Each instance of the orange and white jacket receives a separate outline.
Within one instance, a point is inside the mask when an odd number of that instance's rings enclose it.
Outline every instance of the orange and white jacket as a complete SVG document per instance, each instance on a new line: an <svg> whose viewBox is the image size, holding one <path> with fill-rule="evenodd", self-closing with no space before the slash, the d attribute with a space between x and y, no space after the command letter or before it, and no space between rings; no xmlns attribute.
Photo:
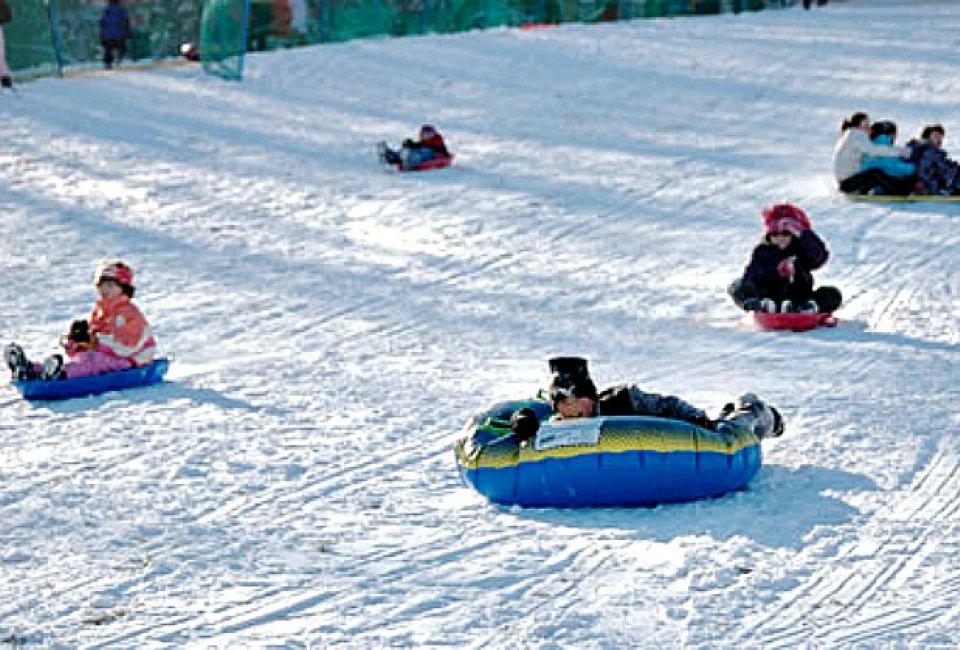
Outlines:
<svg viewBox="0 0 960 650"><path fill-rule="evenodd" d="M111 300L100 299L96 303L89 317L89 331L95 335L96 349L109 352L119 357L127 359L135 366L141 366L152 362L156 353L156 343L145 317L125 294Z"/></svg>

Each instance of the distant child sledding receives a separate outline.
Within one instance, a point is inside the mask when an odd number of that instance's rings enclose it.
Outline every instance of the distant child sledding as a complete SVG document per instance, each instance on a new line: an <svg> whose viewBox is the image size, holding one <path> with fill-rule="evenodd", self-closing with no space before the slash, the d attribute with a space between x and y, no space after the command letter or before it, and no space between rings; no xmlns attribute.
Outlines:
<svg viewBox="0 0 960 650"><path fill-rule="evenodd" d="M75 320L60 342L67 356L66 363L62 354L49 355L42 363L31 362L19 344L11 343L4 348L4 358L11 372L14 381L33 380L60 380L125 370L146 365L153 361L156 353L156 343L147 320L131 300L135 292L133 271L126 263L118 260L107 260L100 262L95 272L94 283L99 296L87 320Z"/></svg>
<svg viewBox="0 0 960 650"><path fill-rule="evenodd" d="M378 143L378 157L383 164L396 166L399 171L419 171L447 167L452 163L453 155L447 148L443 137L436 127L429 124L425 124L420 128L418 140L406 139L399 150L393 150L384 142Z"/></svg>
<svg viewBox="0 0 960 650"><path fill-rule="evenodd" d="M763 236L755 247L742 276L731 284L728 291L736 304L746 311L770 313L832 314L842 303L842 294L836 287L824 286L814 289L813 271L822 267L827 261L829 254L824 241L813 231L809 217L802 209L788 202L764 209L762 213Z"/></svg>

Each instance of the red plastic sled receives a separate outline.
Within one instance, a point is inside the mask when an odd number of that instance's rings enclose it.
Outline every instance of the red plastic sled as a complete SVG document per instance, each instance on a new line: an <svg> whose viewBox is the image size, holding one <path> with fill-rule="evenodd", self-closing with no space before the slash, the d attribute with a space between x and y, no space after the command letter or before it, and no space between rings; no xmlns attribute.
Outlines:
<svg viewBox="0 0 960 650"><path fill-rule="evenodd" d="M837 320L832 314L826 313L770 313L753 311L754 319L761 329L769 331L782 330L791 330L797 332L807 331L820 327L831 327L836 326Z"/></svg>
<svg viewBox="0 0 960 650"><path fill-rule="evenodd" d="M433 158L413 167L404 168L401 163L397 163L397 169L402 172L424 171L444 168L449 166L452 164L454 156L452 154L449 156L440 156Z"/></svg>

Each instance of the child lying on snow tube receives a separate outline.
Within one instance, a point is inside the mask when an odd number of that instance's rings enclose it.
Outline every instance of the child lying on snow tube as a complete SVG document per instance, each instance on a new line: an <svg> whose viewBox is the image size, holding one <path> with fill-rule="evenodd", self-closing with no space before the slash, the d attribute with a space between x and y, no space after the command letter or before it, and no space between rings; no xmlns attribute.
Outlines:
<svg viewBox="0 0 960 650"><path fill-rule="evenodd" d="M384 164L398 165L401 170L415 170L430 162L440 158L449 159L451 155L446 146L443 137L435 127L429 124L424 124L419 130L419 140L415 141L409 139L405 139L400 150L390 149L385 142L380 142L378 146L378 155Z"/></svg>
<svg viewBox="0 0 960 650"><path fill-rule="evenodd" d="M684 421L714 431L750 430L760 439L782 436L785 427L780 413L751 393L740 396L736 402L725 405L717 419L710 419L704 411L677 397L645 392L635 385L617 385L598 392L588 372L587 360L579 357L556 357L548 361L552 376L549 388L549 397L557 420L602 416L654 416ZM533 409L523 408L511 416L511 429L521 440L533 437L539 429L539 419Z"/></svg>
<svg viewBox="0 0 960 650"><path fill-rule="evenodd" d="M29 361L21 346L15 343L8 344L4 350L4 358L12 374L13 380L51 380L87 376L147 365L153 361L156 351L156 342L144 316L131 300L135 292L133 270L121 260L103 260L96 269L94 281L99 296L88 319L74 321L69 332L60 341L69 359L65 364L62 354L53 354L40 363Z"/></svg>
<svg viewBox="0 0 960 650"><path fill-rule="evenodd" d="M763 237L753 250L750 261L742 276L731 284L728 291L735 303L745 311L761 311L773 313L833 313L843 300L840 291L834 287L824 286L814 290L812 272L826 264L829 254L824 242L813 230L808 216L799 207L786 203L773 206L762 211Z"/></svg>

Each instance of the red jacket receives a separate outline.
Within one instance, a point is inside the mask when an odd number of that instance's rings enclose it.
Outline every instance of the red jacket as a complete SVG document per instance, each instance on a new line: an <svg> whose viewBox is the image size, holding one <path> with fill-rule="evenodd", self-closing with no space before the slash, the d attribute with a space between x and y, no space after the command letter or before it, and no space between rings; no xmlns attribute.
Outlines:
<svg viewBox="0 0 960 650"><path fill-rule="evenodd" d="M96 349L109 352L119 357L127 359L135 366L141 366L152 362L156 353L156 343L145 317L125 294L111 300L101 299L97 301L89 317L89 330L96 343Z"/></svg>
<svg viewBox="0 0 960 650"><path fill-rule="evenodd" d="M438 154L449 158L450 154L445 145L445 142L441 134L438 133L433 136L419 141L415 143L415 146L426 147L434 150Z"/></svg>

